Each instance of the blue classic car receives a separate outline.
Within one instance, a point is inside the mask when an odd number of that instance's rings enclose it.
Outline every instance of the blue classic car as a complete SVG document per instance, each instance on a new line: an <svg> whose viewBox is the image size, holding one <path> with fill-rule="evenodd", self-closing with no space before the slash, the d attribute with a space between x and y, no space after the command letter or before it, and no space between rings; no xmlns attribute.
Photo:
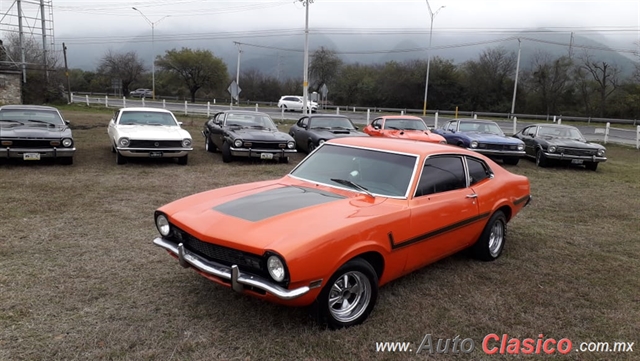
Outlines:
<svg viewBox="0 0 640 361"><path fill-rule="evenodd" d="M446 139L448 144L452 144L472 150L490 157L500 159L506 164L515 165L519 162L520 158L526 155L524 142L518 139L506 136L497 123L491 121L471 119L454 119L447 122L440 128L433 131L441 135Z"/></svg>

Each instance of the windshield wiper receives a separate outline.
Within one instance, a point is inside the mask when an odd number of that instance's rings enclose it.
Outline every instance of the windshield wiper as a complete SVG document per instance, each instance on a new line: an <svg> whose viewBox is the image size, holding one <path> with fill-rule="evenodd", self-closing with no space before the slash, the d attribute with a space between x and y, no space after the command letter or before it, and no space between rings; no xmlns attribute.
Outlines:
<svg viewBox="0 0 640 361"><path fill-rule="evenodd" d="M344 127L340 126L335 126L330 129L336 129L349 130L353 130L353 128Z"/></svg>
<svg viewBox="0 0 640 361"><path fill-rule="evenodd" d="M36 120L28 119L27 121L29 122L45 124L53 126L55 126L55 124L45 121L40 120Z"/></svg>
<svg viewBox="0 0 640 361"><path fill-rule="evenodd" d="M330 180L335 182L339 184L348 186L351 188L359 190L365 193L370 196L370 197L375 198L373 194L366 188L352 181L344 179L332 178Z"/></svg>
<svg viewBox="0 0 640 361"><path fill-rule="evenodd" d="M320 129L325 130L329 130L332 128L326 127L312 127L309 129Z"/></svg>
<svg viewBox="0 0 640 361"><path fill-rule="evenodd" d="M1 122L5 122L18 123L23 125L25 124L21 122L16 120L6 119L0 119Z"/></svg>
<svg viewBox="0 0 640 361"><path fill-rule="evenodd" d="M387 129L400 130L400 128L389 126L386 127Z"/></svg>

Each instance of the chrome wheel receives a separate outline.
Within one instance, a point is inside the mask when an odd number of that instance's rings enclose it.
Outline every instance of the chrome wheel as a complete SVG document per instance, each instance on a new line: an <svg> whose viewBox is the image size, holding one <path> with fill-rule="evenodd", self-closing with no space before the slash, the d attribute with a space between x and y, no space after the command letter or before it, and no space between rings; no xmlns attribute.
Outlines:
<svg viewBox="0 0 640 361"><path fill-rule="evenodd" d="M501 221L497 220L492 227L491 232L489 238L488 246L490 254L494 257L498 256L500 252L504 237L504 226Z"/></svg>
<svg viewBox="0 0 640 361"><path fill-rule="evenodd" d="M344 323L352 322L362 315L366 310L370 302L372 293L370 282L366 275L359 271L350 271L337 278L331 287L328 299L328 308L333 318L337 321Z"/></svg>

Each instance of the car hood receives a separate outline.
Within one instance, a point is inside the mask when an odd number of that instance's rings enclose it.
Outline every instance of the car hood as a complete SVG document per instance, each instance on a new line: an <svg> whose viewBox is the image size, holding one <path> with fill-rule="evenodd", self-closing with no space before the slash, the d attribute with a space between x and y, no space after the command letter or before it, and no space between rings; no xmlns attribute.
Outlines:
<svg viewBox="0 0 640 361"><path fill-rule="evenodd" d="M178 126L162 126L140 125L121 125L117 127L120 137L128 137L131 139L158 140L181 140L186 138L191 139L190 133Z"/></svg>
<svg viewBox="0 0 640 361"><path fill-rule="evenodd" d="M357 130L349 129L312 129L308 130L321 138L328 139L346 137L369 136L364 133Z"/></svg>
<svg viewBox="0 0 640 361"><path fill-rule="evenodd" d="M73 136L71 130L66 126L46 127L48 126L6 126L0 127L0 138L51 138L55 139L69 137Z"/></svg>
<svg viewBox="0 0 640 361"><path fill-rule="evenodd" d="M467 132L463 133L471 139L471 140L475 140L479 142L483 142L495 144L506 144L515 145L520 144L523 142L516 138L497 135L493 134L473 132Z"/></svg>
<svg viewBox="0 0 640 361"><path fill-rule="evenodd" d="M286 133L274 130L267 129L245 128L239 128L237 129L231 128L227 129L228 133L233 135L237 138L243 139L244 140L274 142L285 142L294 140Z"/></svg>
<svg viewBox="0 0 640 361"><path fill-rule="evenodd" d="M198 194L169 203L158 210L167 214L173 224L201 240L261 255L266 250L274 250L284 255L289 251L301 248L323 239L329 241L342 230L357 223L398 210L399 206L383 197L372 198L366 195L349 192L336 193L318 189L313 184L297 185L270 181L229 187Z"/></svg>
<svg viewBox="0 0 640 361"><path fill-rule="evenodd" d="M435 142L445 141L445 139L440 135L431 132L427 130L383 130L383 135L387 137L396 138L416 140L420 141Z"/></svg>
<svg viewBox="0 0 640 361"><path fill-rule="evenodd" d="M571 148L583 148L600 149L604 149L604 146L596 143L589 143L589 142L570 139L561 138L547 137L542 137L546 142L551 145L559 146Z"/></svg>

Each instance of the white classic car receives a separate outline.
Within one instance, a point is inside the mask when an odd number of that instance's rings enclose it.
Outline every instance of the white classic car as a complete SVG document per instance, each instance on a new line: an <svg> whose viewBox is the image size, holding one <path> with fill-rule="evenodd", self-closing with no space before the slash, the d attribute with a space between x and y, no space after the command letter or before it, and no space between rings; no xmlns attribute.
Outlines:
<svg viewBox="0 0 640 361"><path fill-rule="evenodd" d="M113 117L109 122L108 131L112 147L112 152L116 153L116 164L125 164L127 157L164 158L178 158L178 164L186 165L188 161L188 154L192 149L192 138L189 132L181 128L181 124L170 111L164 109L148 108L130 108L123 108L115 111Z"/></svg>

